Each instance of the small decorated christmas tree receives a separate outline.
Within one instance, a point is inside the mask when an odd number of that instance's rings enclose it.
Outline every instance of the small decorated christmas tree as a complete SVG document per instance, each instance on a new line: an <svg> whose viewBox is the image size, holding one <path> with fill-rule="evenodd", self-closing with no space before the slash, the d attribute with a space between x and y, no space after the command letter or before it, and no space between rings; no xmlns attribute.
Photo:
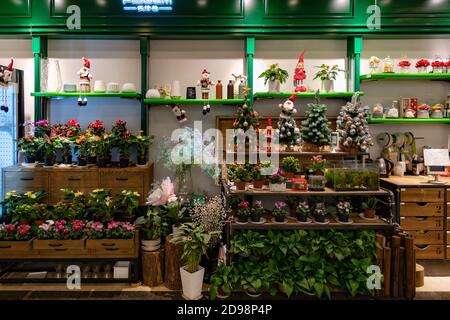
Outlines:
<svg viewBox="0 0 450 320"><path fill-rule="evenodd" d="M320 103L319 95L319 91L317 91L314 103L310 103L307 105L306 116L306 120L302 121L301 132L301 136L304 142L310 145L314 145L316 147L321 147L330 145L331 141L331 130L329 127L329 122L325 114L326 114L327 106Z"/></svg>
<svg viewBox="0 0 450 320"><path fill-rule="evenodd" d="M245 101L242 106L238 108L233 126L236 129L241 129L245 132L251 128L255 130L259 128L260 124L259 119L259 114L253 108L253 107L248 104L248 98L249 88L245 88L244 91L245 97Z"/></svg>
<svg viewBox="0 0 450 320"><path fill-rule="evenodd" d="M359 99L359 93L354 93L356 94L352 97L352 101L347 103L346 105L342 107L337 120L337 132L339 133L341 146L347 149L352 149L367 152L370 146L373 145L367 120L367 113L363 108Z"/></svg>
<svg viewBox="0 0 450 320"><path fill-rule="evenodd" d="M278 134L279 140L280 145L285 145L289 148L300 145L301 141L300 136L300 131L294 119L293 120L293 115L297 113L297 111L295 108L294 103L296 99L296 94L294 94L282 104L279 105L281 112L279 120L277 125L278 127L276 133Z"/></svg>

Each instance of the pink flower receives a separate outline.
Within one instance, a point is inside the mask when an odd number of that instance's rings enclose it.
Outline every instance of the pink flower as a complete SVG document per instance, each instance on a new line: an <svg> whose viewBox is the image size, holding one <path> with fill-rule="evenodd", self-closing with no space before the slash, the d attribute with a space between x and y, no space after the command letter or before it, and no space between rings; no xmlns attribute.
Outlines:
<svg viewBox="0 0 450 320"><path fill-rule="evenodd" d="M102 232L104 228L103 224L100 222L93 222L91 225L91 229L93 229L93 230L98 232Z"/></svg>
<svg viewBox="0 0 450 320"><path fill-rule="evenodd" d="M17 229L21 235L26 235L29 231L32 228L28 225L20 225Z"/></svg>
<svg viewBox="0 0 450 320"><path fill-rule="evenodd" d="M79 127L80 125L77 121L76 119L72 119L72 120L67 121L66 125L68 126L75 127Z"/></svg>
<svg viewBox="0 0 450 320"><path fill-rule="evenodd" d="M161 206L166 204L175 198L174 186L169 177L167 177L161 184L161 186L155 190L149 195L148 200L148 204L156 207L157 206Z"/></svg>
<svg viewBox="0 0 450 320"><path fill-rule="evenodd" d="M5 228L7 231L11 231L15 230L15 225L9 224L5 226Z"/></svg>
<svg viewBox="0 0 450 320"><path fill-rule="evenodd" d="M126 231L130 231L130 232L134 230L134 229L133 225L128 222L124 223L122 223L122 229L123 227Z"/></svg>
<svg viewBox="0 0 450 320"><path fill-rule="evenodd" d="M44 223L40 225L39 224L39 229L40 229L47 232L48 230L49 232L50 226L51 225Z"/></svg>
<svg viewBox="0 0 450 320"><path fill-rule="evenodd" d="M112 221L108 223L108 229L115 229L119 227L120 225L120 223L116 221Z"/></svg>
<svg viewBox="0 0 450 320"><path fill-rule="evenodd" d="M282 201L279 201L275 202L275 207L280 210L284 209L286 207L286 203Z"/></svg>
<svg viewBox="0 0 450 320"><path fill-rule="evenodd" d="M127 122L126 122L122 120L117 120L115 124L117 125L115 126L126 126Z"/></svg>
<svg viewBox="0 0 450 320"><path fill-rule="evenodd" d="M317 156L313 156L312 159L314 162L318 162L323 160L322 155L315 155Z"/></svg>
<svg viewBox="0 0 450 320"><path fill-rule="evenodd" d="M250 204L248 203L250 202L245 201L241 201L238 205L239 208L248 208Z"/></svg>
<svg viewBox="0 0 450 320"><path fill-rule="evenodd" d="M71 231L69 229L65 228L64 227L63 233L65 234L67 234Z"/></svg>
<svg viewBox="0 0 450 320"><path fill-rule="evenodd" d="M75 230L81 230L85 225L83 221L79 220L74 220L72 223L72 228Z"/></svg>
<svg viewBox="0 0 450 320"><path fill-rule="evenodd" d="M45 127L49 126L49 124L48 120L39 120L41 121L37 121L35 124L35 126L39 127L43 126L41 127Z"/></svg>

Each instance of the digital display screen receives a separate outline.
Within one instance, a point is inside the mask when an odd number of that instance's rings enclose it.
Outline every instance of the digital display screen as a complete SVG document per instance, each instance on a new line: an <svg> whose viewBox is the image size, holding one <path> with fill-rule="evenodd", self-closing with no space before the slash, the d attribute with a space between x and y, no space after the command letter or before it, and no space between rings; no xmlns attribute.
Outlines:
<svg viewBox="0 0 450 320"><path fill-rule="evenodd" d="M169 12L173 11L173 4L174 0L122 0L123 5L123 9L126 11L141 13L150 13Z"/></svg>

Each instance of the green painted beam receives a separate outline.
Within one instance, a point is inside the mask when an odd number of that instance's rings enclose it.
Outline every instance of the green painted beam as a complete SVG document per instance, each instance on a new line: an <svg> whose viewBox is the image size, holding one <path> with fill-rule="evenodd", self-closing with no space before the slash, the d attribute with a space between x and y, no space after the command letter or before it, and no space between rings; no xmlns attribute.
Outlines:
<svg viewBox="0 0 450 320"><path fill-rule="evenodd" d="M352 83L348 83L348 89L358 91L360 90L360 71L361 55L363 47L363 40L361 36L357 36L353 37L349 37L347 41L347 56L348 58L347 71L352 72L349 78L354 81Z"/></svg>
<svg viewBox="0 0 450 320"><path fill-rule="evenodd" d="M141 97L145 97L148 86L148 69L149 47L149 38L140 38L140 45L141 67ZM143 130L144 134L148 134L149 129L148 126L148 110L147 106L143 100L141 100L141 130Z"/></svg>
<svg viewBox="0 0 450 320"><path fill-rule="evenodd" d="M43 36L36 36L32 38L32 49L34 60L34 88L36 92L41 90L41 58L47 58L48 50L47 42L47 38ZM35 121L41 120L47 117L46 103L40 98L36 97L34 100L34 117Z"/></svg>
<svg viewBox="0 0 450 320"><path fill-rule="evenodd" d="M253 37L247 37L246 40L246 74L248 78L248 86L250 89L248 100L250 104L250 106L253 106L254 86L254 64L255 42L255 38Z"/></svg>
<svg viewBox="0 0 450 320"><path fill-rule="evenodd" d="M433 123L450 124L450 118L432 119L406 118L369 118L367 122L372 124L387 123L399 124L403 123L405 124L412 123L425 123L423 124L429 123Z"/></svg>
<svg viewBox="0 0 450 320"><path fill-rule="evenodd" d="M424 74L414 73L403 74L401 73L377 73L375 74L371 74L361 75L361 81L385 80L437 80L450 81L450 73L435 73L437 74L429 73Z"/></svg>
<svg viewBox="0 0 450 320"><path fill-rule="evenodd" d="M208 100L198 99L144 99L144 103L148 105L159 105L182 104L186 105L195 104L203 104L208 103L214 105L241 105L245 102L244 101L243 99L212 99Z"/></svg>
<svg viewBox="0 0 450 320"><path fill-rule="evenodd" d="M288 92L257 92L259 93L255 93L254 98L257 99L280 98L288 98L294 93ZM322 98L340 98L347 99L352 97L355 93L356 92L323 92L318 95ZM315 92L306 92L304 93L297 93L297 97L300 98L314 98L316 94ZM364 92L359 92L360 96L364 96Z"/></svg>
<svg viewBox="0 0 450 320"><path fill-rule="evenodd" d="M66 98L83 96L90 97L98 97L111 98L115 97L120 98L137 99L141 99L141 94L136 92L137 93L102 93L92 92L88 93L74 92L34 92L30 95L34 97L49 98Z"/></svg>

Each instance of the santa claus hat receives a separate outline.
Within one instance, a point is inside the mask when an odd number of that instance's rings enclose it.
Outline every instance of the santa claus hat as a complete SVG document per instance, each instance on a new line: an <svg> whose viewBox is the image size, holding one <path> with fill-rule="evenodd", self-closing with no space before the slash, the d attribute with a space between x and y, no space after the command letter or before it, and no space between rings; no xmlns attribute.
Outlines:
<svg viewBox="0 0 450 320"><path fill-rule="evenodd" d="M291 102L295 102L297 98L297 94L295 93L291 95L288 100L293 101Z"/></svg>
<svg viewBox="0 0 450 320"><path fill-rule="evenodd" d="M304 50L299 57L298 62L298 63L303 62L304 62L304 58L305 52Z"/></svg>
<svg viewBox="0 0 450 320"><path fill-rule="evenodd" d="M82 58L84 62L84 67L89 68L90 68L90 60L85 57Z"/></svg>
<svg viewBox="0 0 450 320"><path fill-rule="evenodd" d="M9 64L7 70L12 71L13 71L13 67L14 59L13 60L12 56Z"/></svg>
<svg viewBox="0 0 450 320"><path fill-rule="evenodd" d="M210 74L205 68L202 72L202 74Z"/></svg>

